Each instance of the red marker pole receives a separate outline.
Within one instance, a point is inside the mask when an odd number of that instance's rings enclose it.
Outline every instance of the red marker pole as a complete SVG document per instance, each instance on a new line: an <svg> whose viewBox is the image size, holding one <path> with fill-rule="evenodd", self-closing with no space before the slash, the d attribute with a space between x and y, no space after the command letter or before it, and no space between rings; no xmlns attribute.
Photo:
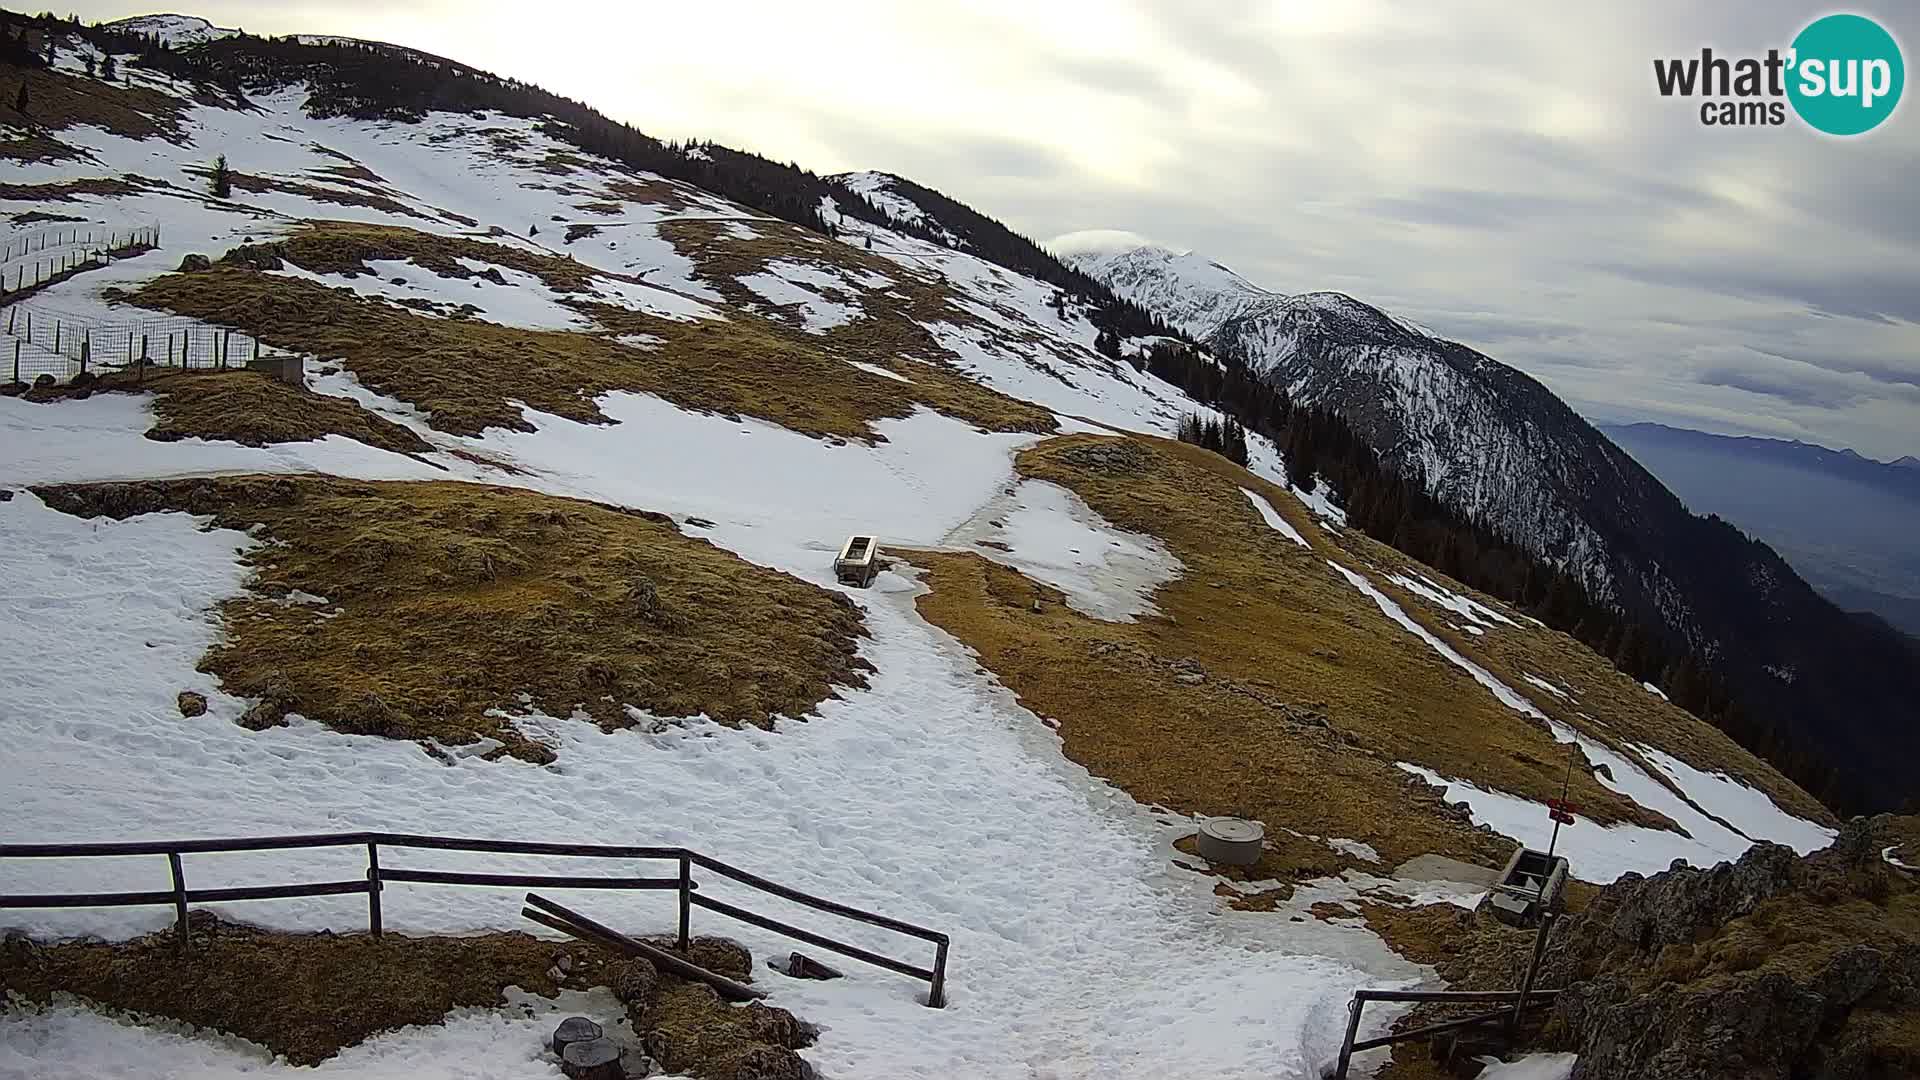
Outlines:
<svg viewBox="0 0 1920 1080"><path fill-rule="evenodd" d="M1569 748L1569 756L1567 768L1563 781L1563 790L1560 799L1549 801L1550 816L1554 823L1548 854L1548 864L1550 868L1562 824L1573 824L1573 806L1567 800L1575 756L1580 752L1578 742L1571 742Z"/></svg>

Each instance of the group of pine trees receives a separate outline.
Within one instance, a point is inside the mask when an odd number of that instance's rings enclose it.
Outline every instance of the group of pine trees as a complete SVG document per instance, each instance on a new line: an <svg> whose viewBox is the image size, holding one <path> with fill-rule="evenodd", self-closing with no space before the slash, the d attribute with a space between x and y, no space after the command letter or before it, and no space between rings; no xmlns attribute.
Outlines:
<svg viewBox="0 0 1920 1080"><path fill-rule="evenodd" d="M1186 414L1181 417L1177 429L1177 439L1213 451L1244 467L1249 461L1246 429L1231 416L1220 419L1207 418L1196 414Z"/></svg>

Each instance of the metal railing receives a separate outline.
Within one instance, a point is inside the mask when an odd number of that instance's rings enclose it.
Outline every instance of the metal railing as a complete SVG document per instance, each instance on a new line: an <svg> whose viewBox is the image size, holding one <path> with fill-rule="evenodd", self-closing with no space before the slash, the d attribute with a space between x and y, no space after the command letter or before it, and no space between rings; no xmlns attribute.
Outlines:
<svg viewBox="0 0 1920 1080"><path fill-rule="evenodd" d="M30 231L12 231L0 236L0 264L8 264L69 249L113 249L124 246L159 246L159 229L153 224L111 225L100 223L80 222Z"/></svg>
<svg viewBox="0 0 1920 1080"><path fill-rule="evenodd" d="M212 325L191 317L163 314L111 322L73 314L36 303L15 303L0 310L0 355L0 381L31 382L38 374L50 374L62 382L80 372L149 367L214 370L244 366L247 361L286 354L241 331Z"/></svg>
<svg viewBox="0 0 1920 1080"><path fill-rule="evenodd" d="M31 237L18 240L0 240L0 249L6 256L0 260L0 299L25 295L89 269L108 265L115 259L143 253L159 246L158 228L148 226L121 230L63 230L63 239L50 248L46 246L47 235L40 234L37 248ZM74 239L64 238L69 231Z"/></svg>
<svg viewBox="0 0 1920 1080"><path fill-rule="evenodd" d="M1353 1054L1405 1041L1427 1038L1445 1032L1492 1022L1510 1022L1523 1009L1549 1003L1559 994L1560 990L1440 991L1401 991L1362 989L1356 991L1350 1003L1347 1029L1331 1080L1347 1080ZM1357 1040L1363 1009L1367 1002L1477 1003L1502 1003L1502 1007L1492 1011L1363 1040Z"/></svg>
<svg viewBox="0 0 1920 1080"><path fill-rule="evenodd" d="M0 909L172 906L182 944L188 940L188 911L191 904L356 894L368 896L368 928L375 938L383 934L381 892L391 882L445 885L675 891L678 896L678 945L683 955L689 951L692 908L699 907L930 984L926 1005L944 1008L948 935L801 892L687 848L530 842L374 832L355 832L249 838L59 844L0 844L0 860L165 855L171 876L170 890L91 893L0 894ZM365 879L203 889L187 888L183 855L267 851L364 845L367 857ZM830 938L701 894L692 871L696 866L748 887L812 909L926 941L936 946L930 969ZM566 857L585 856L675 863L677 873L662 877L460 872L382 866L381 847Z"/></svg>

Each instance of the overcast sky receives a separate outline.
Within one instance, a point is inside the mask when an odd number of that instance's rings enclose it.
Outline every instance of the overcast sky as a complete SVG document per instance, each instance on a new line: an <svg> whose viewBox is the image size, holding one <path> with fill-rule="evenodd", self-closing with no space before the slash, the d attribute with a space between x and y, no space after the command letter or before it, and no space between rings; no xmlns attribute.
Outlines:
<svg viewBox="0 0 1920 1080"><path fill-rule="evenodd" d="M1656 95L1651 60L1713 48L1724 54L1763 55L1829 6L1768 0L1690 4L1318 3L995 2L803 4L350 0L239 3L209 0L190 12L258 33L325 32L393 41L536 82L664 138L709 138L827 172L879 168L934 186L1042 241L1089 228L1127 229L1171 248L1200 250L1269 289L1338 289L1415 319L1537 376L1596 422L1650 419L1708 430L1807 439L1888 459L1920 450L1920 105L1909 99L1878 131L1846 141L1801 127L1704 128L1692 103ZM1916 61L1920 6L1867 2L1845 8L1879 18ZM74 6L88 20L153 11L153 4L85 1Z"/></svg>

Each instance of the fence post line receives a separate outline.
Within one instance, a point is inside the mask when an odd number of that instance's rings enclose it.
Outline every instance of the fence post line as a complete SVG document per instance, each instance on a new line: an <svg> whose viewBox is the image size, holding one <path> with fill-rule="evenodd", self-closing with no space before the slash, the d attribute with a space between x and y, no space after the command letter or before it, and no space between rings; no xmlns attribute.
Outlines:
<svg viewBox="0 0 1920 1080"><path fill-rule="evenodd" d="M184 948L189 940L188 912L181 857L178 852L169 852L167 856L172 878L179 944Z"/></svg>
<svg viewBox="0 0 1920 1080"><path fill-rule="evenodd" d="M943 936L937 943L935 962L927 1005L933 1008L945 1008L944 987L949 947L949 940Z"/></svg>
<svg viewBox="0 0 1920 1080"><path fill-rule="evenodd" d="M83 336L79 361L81 374L85 374L87 370L88 362L90 358L90 332L86 332Z"/></svg>
<svg viewBox="0 0 1920 1080"><path fill-rule="evenodd" d="M370 934L378 940L383 932L381 901L382 882L376 842L370 840L367 844L368 863L367 878L369 886L368 894Z"/></svg>
<svg viewBox="0 0 1920 1080"><path fill-rule="evenodd" d="M20 358L22 342L16 338L14 344L13 373L12 381L17 385L20 381Z"/></svg>
<svg viewBox="0 0 1920 1080"><path fill-rule="evenodd" d="M679 857L679 908L678 941L679 951L684 955L690 955L691 875L691 863L689 854L683 850Z"/></svg>

